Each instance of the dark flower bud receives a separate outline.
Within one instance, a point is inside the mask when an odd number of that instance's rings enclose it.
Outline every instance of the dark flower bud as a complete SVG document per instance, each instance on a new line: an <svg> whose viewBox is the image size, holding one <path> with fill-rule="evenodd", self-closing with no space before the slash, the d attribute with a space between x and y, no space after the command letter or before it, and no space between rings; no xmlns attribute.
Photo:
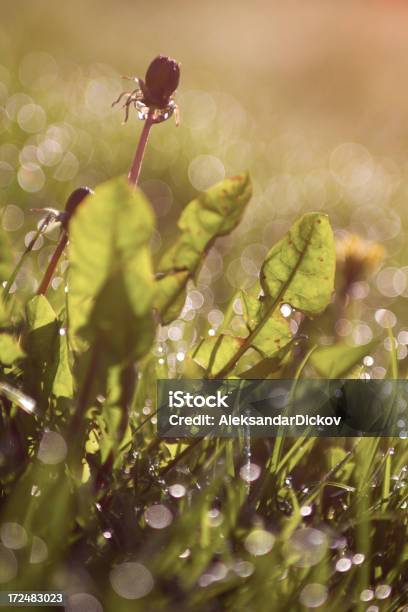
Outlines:
<svg viewBox="0 0 408 612"><path fill-rule="evenodd" d="M157 56L151 63L146 72L144 87L144 101L149 106L154 106L158 108L165 108L168 104L170 98L177 88L179 83L180 73L180 69L179 64L175 60L165 56Z"/></svg>
<svg viewBox="0 0 408 612"><path fill-rule="evenodd" d="M66 203L65 208L65 213L64 220L62 224L66 230L70 219L74 213L77 208L87 196L93 193L91 189L87 187L81 187L74 190L70 195Z"/></svg>

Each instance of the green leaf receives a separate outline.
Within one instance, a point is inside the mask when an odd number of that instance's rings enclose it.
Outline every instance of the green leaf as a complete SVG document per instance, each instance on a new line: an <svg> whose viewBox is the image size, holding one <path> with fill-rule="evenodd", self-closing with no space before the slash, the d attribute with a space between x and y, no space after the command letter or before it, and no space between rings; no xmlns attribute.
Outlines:
<svg viewBox="0 0 408 612"><path fill-rule="evenodd" d="M230 233L239 223L242 218L245 208L250 199L252 192L251 182L248 174L238 176L224 180L200 195L186 206L181 215L178 225L181 232L176 241L160 260L157 270L159 276L155 306L160 313L163 323L168 323L177 317L184 303L185 297L185 288L188 280L197 274L206 254L216 238Z"/></svg>
<svg viewBox="0 0 408 612"><path fill-rule="evenodd" d="M206 339L201 342L193 354L193 359L212 376L215 377L235 354L239 349L244 341L244 339L235 337L230 335L219 335L219 336Z"/></svg>
<svg viewBox="0 0 408 612"><path fill-rule="evenodd" d="M273 302L286 303L310 316L316 315L323 311L329 303L333 289L335 269L335 249L333 233L327 216L319 213L309 213L302 216L291 228L284 238L273 247L268 254L261 269L261 285L265 293Z"/></svg>
<svg viewBox="0 0 408 612"><path fill-rule="evenodd" d="M375 341L365 345L352 347L344 344L337 344L330 346L318 347L311 356L310 362L320 375L325 378L341 378L346 375L368 355L375 349L378 342Z"/></svg>
<svg viewBox="0 0 408 612"><path fill-rule="evenodd" d="M24 355L24 353L16 339L12 336L8 334L2 333L0 335L0 362L2 365L9 366L19 359L21 359Z"/></svg>
<svg viewBox="0 0 408 612"><path fill-rule="evenodd" d="M76 349L82 350L98 341L116 362L141 356L148 350L153 339L154 327L151 313L154 289L149 243L153 229L153 216L150 206L140 191L130 187L124 177L108 181L98 187L93 195L85 200L72 219L70 226L68 313L69 311L70 328Z"/></svg>
<svg viewBox="0 0 408 612"><path fill-rule="evenodd" d="M162 322L165 324L169 323L177 318L183 307L185 302L185 288L191 274L186 270L181 271L172 273L157 279L156 284L155 307L158 312L162 313Z"/></svg>
<svg viewBox="0 0 408 612"><path fill-rule="evenodd" d="M28 385L36 397L42 396L44 401L48 401L50 393L57 397L73 398L73 381L70 367L66 335L60 335L61 325L54 311L45 296L37 295L28 302L26 308L28 332L25 342L27 357L25 371Z"/></svg>
<svg viewBox="0 0 408 612"><path fill-rule="evenodd" d="M212 364L208 376L213 377L222 377L234 371L240 359L250 346L260 352L260 358L272 359L278 356L281 352L292 340L289 322L281 313L280 308L284 302L310 316L320 313L329 304L334 284L335 262L335 249L333 233L326 215L315 213L308 213L300 218L289 231L269 252L261 268L260 284L251 289L250 293L241 292L239 296L242 302L245 322L248 329L248 334L235 353L231 354L231 341L216 344L218 339L204 340L200 346L198 355L206 354L208 364ZM224 349L224 344L228 349L228 357ZM274 365L271 361L266 366Z"/></svg>
<svg viewBox="0 0 408 612"><path fill-rule="evenodd" d="M268 303L263 296L256 298L252 295L247 294L242 296L244 307L244 317L247 325L253 337L248 345L256 349L266 358L273 358L291 341L292 337L288 319L284 318L279 309L270 311L268 307ZM256 335L253 333L257 331Z"/></svg>

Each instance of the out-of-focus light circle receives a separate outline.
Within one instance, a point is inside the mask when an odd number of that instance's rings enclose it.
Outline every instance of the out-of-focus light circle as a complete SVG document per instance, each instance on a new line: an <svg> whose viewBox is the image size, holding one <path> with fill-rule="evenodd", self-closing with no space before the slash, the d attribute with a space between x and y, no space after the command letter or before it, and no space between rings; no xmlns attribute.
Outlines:
<svg viewBox="0 0 408 612"><path fill-rule="evenodd" d="M0 188L4 188L8 186L11 182L13 180L14 174L14 170L12 166L8 163L4 161L0 161Z"/></svg>
<svg viewBox="0 0 408 612"><path fill-rule="evenodd" d="M17 560L13 552L0 544L0 584L6 583L13 579L17 575L18 565Z"/></svg>
<svg viewBox="0 0 408 612"><path fill-rule="evenodd" d="M19 125L21 129L28 133L37 133L41 131L45 128L47 119L46 114L43 108L36 104L27 104L21 108L18 112L17 119Z"/></svg>
<svg viewBox="0 0 408 612"><path fill-rule="evenodd" d="M398 342L401 344L408 344L408 331L406 330L401 330L398 335L397 338Z"/></svg>
<svg viewBox="0 0 408 612"><path fill-rule="evenodd" d="M36 146L28 144L20 151L19 157L20 165L24 166L31 163L37 165L38 165L37 148Z"/></svg>
<svg viewBox="0 0 408 612"><path fill-rule="evenodd" d="M193 187L199 191L204 191L216 183L224 179L225 175L225 168L221 161L217 158L211 155L199 155L191 162L188 171L189 179Z"/></svg>
<svg viewBox="0 0 408 612"><path fill-rule="evenodd" d="M373 241L380 242L394 238L401 232L401 220L397 212L391 209L385 209L379 206L361 206L356 208L352 216L350 224L350 231L354 232L362 236L366 239ZM387 251L389 251L391 245L387 245Z"/></svg>
<svg viewBox="0 0 408 612"><path fill-rule="evenodd" d="M43 246L44 240L43 236L39 235L41 236L38 236L34 243L32 247L31 247L33 251L38 250ZM33 231L27 233L24 239L24 243L26 247L28 247L34 238L37 232Z"/></svg>
<svg viewBox="0 0 408 612"><path fill-rule="evenodd" d="M209 323L215 327L217 327L222 324L222 323L224 319L224 315L221 311L217 309L213 309L208 313L207 318Z"/></svg>
<svg viewBox="0 0 408 612"><path fill-rule="evenodd" d="M163 529L169 526L173 519L172 513L170 511L165 505L161 504L154 504L146 509L144 514L146 522L151 528L158 529Z"/></svg>
<svg viewBox="0 0 408 612"><path fill-rule="evenodd" d="M232 287L239 289L247 289L252 286L256 279L254 275L250 276L243 268L241 258L238 258L231 261L228 266L226 272L227 281L228 280Z"/></svg>
<svg viewBox="0 0 408 612"><path fill-rule="evenodd" d="M246 482L252 482L258 479L261 473L261 469L260 466L254 463L248 463L243 465L240 469L239 473L242 480Z"/></svg>
<svg viewBox="0 0 408 612"><path fill-rule="evenodd" d="M117 94L117 83L116 79L102 77L89 81L89 82L86 88L85 95L85 105L90 114L101 118L109 115L111 111L111 103Z"/></svg>
<svg viewBox="0 0 408 612"><path fill-rule="evenodd" d="M4 108L0 106L0 133L6 132L8 129L10 125L10 119L8 114Z"/></svg>
<svg viewBox="0 0 408 612"><path fill-rule="evenodd" d="M392 589L390 585L384 584L380 585L378 585L375 590L375 597L378 599L382 600L388 598L391 594Z"/></svg>
<svg viewBox="0 0 408 612"><path fill-rule="evenodd" d="M35 564L44 562L48 556L48 548L46 543L43 539L33 535L31 551L29 561L30 563Z"/></svg>
<svg viewBox="0 0 408 612"><path fill-rule="evenodd" d="M7 231L15 231L19 229L23 225L24 221L24 214L20 208L14 205L7 205L3 211L2 218L2 224L3 228Z"/></svg>
<svg viewBox="0 0 408 612"><path fill-rule="evenodd" d="M209 525L214 528L218 527L222 524L224 520L224 516L223 515L218 508L211 508L208 512L207 514L208 520Z"/></svg>
<svg viewBox="0 0 408 612"><path fill-rule="evenodd" d="M177 483L172 485L169 488L169 492L171 496L175 498L179 498L183 497L186 493L186 488L181 484Z"/></svg>
<svg viewBox="0 0 408 612"><path fill-rule="evenodd" d="M110 581L113 589L118 595L126 599L138 599L145 596L153 589L154 583L152 575L146 567L140 563L134 562L125 562L112 569L110 573Z"/></svg>
<svg viewBox="0 0 408 612"><path fill-rule="evenodd" d="M328 548L328 539L324 532L313 528L306 527L306 528L296 530L292 535L288 543L288 548L291 554L296 555L297 559L295 562L295 566L300 567L310 567L315 565L321 561L325 555Z"/></svg>
<svg viewBox="0 0 408 612"><path fill-rule="evenodd" d="M63 152L62 148L59 142L50 138L46 138L40 142L37 148L37 155L39 162L45 166L53 166L60 162Z"/></svg>
<svg viewBox="0 0 408 612"><path fill-rule="evenodd" d="M247 551L251 554L255 556L261 556L266 554L271 551L275 541L275 536L271 533L265 530L261 529L254 529L246 538L244 544Z"/></svg>
<svg viewBox="0 0 408 612"><path fill-rule="evenodd" d="M29 95L22 93L16 93L8 98L5 109L6 107L7 114L9 118L14 120L17 116L19 111L23 106L34 103L32 99Z"/></svg>
<svg viewBox="0 0 408 612"><path fill-rule="evenodd" d="M380 308L375 313L375 319L378 325L384 328L394 327L397 323L397 319L394 313L388 309Z"/></svg>
<svg viewBox="0 0 408 612"><path fill-rule="evenodd" d="M206 128L212 123L215 117L217 109L215 101L213 97L208 92L191 90L184 93L180 96L180 108L182 108L182 113L181 118L182 124L193 130L198 130Z"/></svg>
<svg viewBox="0 0 408 612"><path fill-rule="evenodd" d="M242 170L248 168L251 162L252 148L251 144L241 139L237 139L229 144L223 156L228 170L228 175L234 175L242 172Z"/></svg>
<svg viewBox="0 0 408 612"><path fill-rule="evenodd" d="M300 210L303 200L302 185L299 179L295 176L285 174L273 177L269 182L266 187L264 196L268 206L268 209L284 209L291 212L293 214Z"/></svg>
<svg viewBox="0 0 408 612"><path fill-rule="evenodd" d="M353 564L356 565L361 565L364 561L365 559L365 555L361 553L357 553L353 555L352 560Z"/></svg>
<svg viewBox="0 0 408 612"><path fill-rule="evenodd" d="M171 189L168 184L160 180L153 179L142 182L141 188L151 203L155 211L158 216L165 216L169 211L173 202L173 194Z"/></svg>
<svg viewBox="0 0 408 612"><path fill-rule="evenodd" d="M55 179L62 182L72 180L76 175L78 171L79 167L79 163L77 158L73 153L68 151L63 158L59 164L56 168L54 174Z"/></svg>
<svg viewBox="0 0 408 612"><path fill-rule="evenodd" d="M400 269L392 267L383 268L377 275L376 282L377 287L381 294L387 297L396 297L404 292L407 286L407 279L405 273Z"/></svg>
<svg viewBox="0 0 408 612"><path fill-rule="evenodd" d="M52 465L57 464L63 461L67 454L67 445L63 437L57 432L49 431L44 433L39 446L38 455L39 460L46 464Z"/></svg>
<svg viewBox="0 0 408 612"><path fill-rule="evenodd" d="M280 311L283 317L286 318L290 317L293 311L293 310L290 304L285 303L280 306Z"/></svg>
<svg viewBox="0 0 408 612"><path fill-rule="evenodd" d="M25 528L21 525L15 522L6 522L1 525L0 530L0 537L3 545L10 549L17 550L21 549L27 545L28 539L27 534Z"/></svg>
<svg viewBox="0 0 408 612"><path fill-rule="evenodd" d="M88 593L74 593L76 594L69 595L67 599L67 603L65 609L68 612L103 612L103 608L101 604L96 597Z"/></svg>
<svg viewBox="0 0 408 612"><path fill-rule="evenodd" d="M373 333L369 325L365 323L357 321L353 327L352 334L352 343L357 346L361 346L367 344L371 341L373 337Z"/></svg>
<svg viewBox="0 0 408 612"><path fill-rule="evenodd" d="M27 163L19 168L17 175L18 181L22 189L30 193L34 193L40 191L43 187L45 183L45 176L43 171L40 166L34 163Z"/></svg>
<svg viewBox="0 0 408 612"><path fill-rule="evenodd" d="M367 184L374 175L374 164L371 156L367 149L361 145L356 143L343 143L334 149L330 156L330 170L338 182L347 188L355 188Z"/></svg>
<svg viewBox="0 0 408 612"><path fill-rule="evenodd" d="M184 323L180 321L178 322L176 321L169 327L168 332L168 338L173 341L176 342L181 340L183 336L184 324Z"/></svg>
<svg viewBox="0 0 408 612"><path fill-rule="evenodd" d="M361 592L360 596L360 600L366 602L371 601L374 597L374 593L372 589L365 589Z"/></svg>
<svg viewBox="0 0 408 612"><path fill-rule="evenodd" d="M203 306L204 302L204 297L202 293L197 290L193 290L188 293L187 299L190 307L196 310L198 310Z"/></svg>
<svg viewBox="0 0 408 612"><path fill-rule="evenodd" d="M318 608L326 602L328 595L328 589L324 585L316 583L310 583L303 588L301 592L299 597L301 604L309 608Z"/></svg>
<svg viewBox="0 0 408 612"><path fill-rule="evenodd" d="M352 560L346 557L343 557L336 562L336 566L335 566L337 571L342 573L346 572L350 570L352 566Z"/></svg>

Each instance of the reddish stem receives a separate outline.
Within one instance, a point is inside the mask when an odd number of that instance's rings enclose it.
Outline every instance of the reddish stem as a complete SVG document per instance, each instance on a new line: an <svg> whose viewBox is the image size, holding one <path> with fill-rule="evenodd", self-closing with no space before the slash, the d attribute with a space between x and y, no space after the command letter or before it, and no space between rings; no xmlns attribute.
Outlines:
<svg viewBox="0 0 408 612"><path fill-rule="evenodd" d="M50 261L46 271L42 280L37 290L37 295L45 295L54 274L60 258L68 241L68 236L67 231L63 230L59 241Z"/></svg>
<svg viewBox="0 0 408 612"><path fill-rule="evenodd" d="M151 127L154 123L153 114L150 110L145 121L138 145L135 154L132 165L129 172L128 176L128 180L131 185L136 186L139 178L142 162Z"/></svg>

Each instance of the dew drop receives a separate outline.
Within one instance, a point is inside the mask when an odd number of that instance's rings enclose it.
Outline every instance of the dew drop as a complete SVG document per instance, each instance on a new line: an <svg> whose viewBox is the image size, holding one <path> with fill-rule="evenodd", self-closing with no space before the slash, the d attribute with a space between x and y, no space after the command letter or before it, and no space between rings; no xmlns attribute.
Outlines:
<svg viewBox="0 0 408 612"><path fill-rule="evenodd" d="M266 554L270 552L275 542L275 538L273 534L265 530L261 529L255 529L247 536L245 540L244 545L247 551L251 554L255 556L261 556Z"/></svg>
<svg viewBox="0 0 408 612"><path fill-rule="evenodd" d="M144 514L146 522L151 528L158 529L162 529L168 527L171 523L173 519L172 514L168 508L162 504L156 504L151 506L146 509Z"/></svg>
<svg viewBox="0 0 408 612"><path fill-rule="evenodd" d="M31 551L29 561L30 563L35 564L40 563L46 560L48 556L48 548L44 540L36 536L33 536L32 543Z"/></svg>
<svg viewBox="0 0 408 612"><path fill-rule="evenodd" d="M44 433L39 446L38 455L39 460L48 465L54 465L63 461L67 454L67 446L65 440L58 432L49 431Z"/></svg>
<svg viewBox="0 0 408 612"><path fill-rule="evenodd" d="M181 554L180 552L179 558L180 558L184 559L189 557L191 553L190 549L188 548L186 548Z"/></svg>
<svg viewBox="0 0 408 612"><path fill-rule="evenodd" d="M375 590L375 597L378 599L385 599L389 597L391 593L391 589L392 590L390 585L382 584L384 585L378 585Z"/></svg>
<svg viewBox="0 0 408 612"><path fill-rule="evenodd" d="M347 572L352 566L352 561L348 558L345 557L340 559L336 562L336 570L339 572Z"/></svg>
<svg viewBox="0 0 408 612"><path fill-rule="evenodd" d="M374 598L374 594L373 590L369 589L365 589L361 592L360 596L360 600L366 602L370 601Z"/></svg>
<svg viewBox="0 0 408 612"><path fill-rule="evenodd" d="M280 306L280 311L283 317L286 318L290 317L292 313L293 310L290 304L285 303Z"/></svg>
<svg viewBox="0 0 408 612"><path fill-rule="evenodd" d="M145 596L153 589L154 583L153 578L149 570L142 564L134 562L125 562L112 569L110 573L110 581L113 589L118 595L126 599L138 599Z"/></svg>
<svg viewBox="0 0 408 612"><path fill-rule="evenodd" d="M0 532L0 537L2 542L7 548L15 550L19 550L27 545L28 539L26 531L24 527L15 522L6 522L1 525Z"/></svg>
<svg viewBox="0 0 408 612"><path fill-rule="evenodd" d="M360 565L364 562L365 558L365 555L361 553L356 553L358 554L353 555L352 560L353 564L356 565Z"/></svg>
<svg viewBox="0 0 408 612"><path fill-rule="evenodd" d="M186 493L186 488L181 484L174 484L169 487L169 492L171 496L175 498L179 498L183 497Z"/></svg>
<svg viewBox="0 0 408 612"><path fill-rule="evenodd" d="M297 530L293 533L288 543L288 548L290 552L298 557L294 564L298 567L310 567L317 564L322 560L328 548L328 540L326 535L322 531L312 528L307 527Z"/></svg>
<svg viewBox="0 0 408 612"><path fill-rule="evenodd" d="M328 590L324 585L316 583L310 583L303 588L300 594L299 598L301 603L305 606L309 608L315 608L319 607L325 603L327 599L328 595Z"/></svg>
<svg viewBox="0 0 408 612"><path fill-rule="evenodd" d="M260 466L254 463L247 463L241 467L239 472L241 479L247 482L252 482L258 479L261 473L261 469Z"/></svg>

